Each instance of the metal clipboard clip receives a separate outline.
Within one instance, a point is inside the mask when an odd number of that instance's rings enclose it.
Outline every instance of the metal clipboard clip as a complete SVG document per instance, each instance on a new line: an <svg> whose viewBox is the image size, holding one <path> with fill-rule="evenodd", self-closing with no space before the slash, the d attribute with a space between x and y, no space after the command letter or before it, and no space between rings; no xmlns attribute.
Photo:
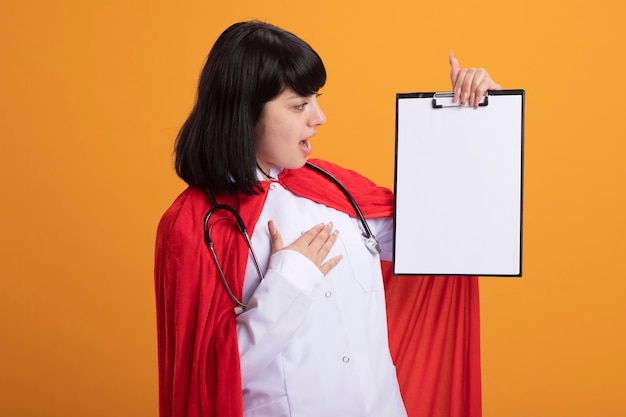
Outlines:
<svg viewBox="0 0 626 417"><path fill-rule="evenodd" d="M432 107L436 109L439 108L457 107L461 107L460 100L453 104L452 100L454 96L454 92L439 92L433 94ZM488 98L488 92L485 92L481 101L479 104L479 107L483 107L488 106L489 101Z"/></svg>

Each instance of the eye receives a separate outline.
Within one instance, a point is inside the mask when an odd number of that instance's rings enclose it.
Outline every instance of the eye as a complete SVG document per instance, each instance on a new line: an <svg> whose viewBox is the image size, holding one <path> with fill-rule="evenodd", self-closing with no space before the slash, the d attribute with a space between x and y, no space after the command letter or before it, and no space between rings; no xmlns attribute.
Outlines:
<svg viewBox="0 0 626 417"><path fill-rule="evenodd" d="M304 110L307 104L309 104L308 101L306 101L299 104L295 105L294 104L294 109L300 111ZM315 92L309 97L314 97L316 100L320 95L321 97L321 93ZM306 97L301 97L304 98Z"/></svg>

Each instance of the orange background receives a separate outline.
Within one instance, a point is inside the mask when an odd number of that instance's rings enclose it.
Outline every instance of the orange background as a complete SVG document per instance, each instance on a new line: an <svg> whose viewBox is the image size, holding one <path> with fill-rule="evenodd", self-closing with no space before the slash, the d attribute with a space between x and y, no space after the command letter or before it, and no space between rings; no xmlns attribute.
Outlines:
<svg viewBox="0 0 626 417"><path fill-rule="evenodd" d="M382 185L392 187L396 92L449 90L447 55L452 48L464 66L485 66L505 88L523 88L527 91L525 151L524 277L520 279L481 278L484 417L626 415L626 317L624 260L626 227L626 174L624 120L625 14L621 0L485 1L424 2L392 0L377 2L322 0L305 2L244 0L231 2L135 0L83 1L4 1L0 18L1 177L0 232L0 416L157 416L156 336L152 276L153 241L158 218L184 186L172 169L172 143L193 102L197 79L205 57L218 34L233 22L257 17L287 28L309 41L324 59L330 76L321 101L329 120L314 140L314 156L333 160L363 173Z"/></svg>

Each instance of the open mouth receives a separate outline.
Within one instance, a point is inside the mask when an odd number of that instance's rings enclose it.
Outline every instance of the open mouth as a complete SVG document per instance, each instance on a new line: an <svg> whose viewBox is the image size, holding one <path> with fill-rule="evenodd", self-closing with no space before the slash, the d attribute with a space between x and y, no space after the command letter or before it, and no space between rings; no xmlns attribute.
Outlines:
<svg viewBox="0 0 626 417"><path fill-rule="evenodd" d="M299 145L304 152L307 156L311 154L312 150L311 145L308 139L306 139L299 142Z"/></svg>

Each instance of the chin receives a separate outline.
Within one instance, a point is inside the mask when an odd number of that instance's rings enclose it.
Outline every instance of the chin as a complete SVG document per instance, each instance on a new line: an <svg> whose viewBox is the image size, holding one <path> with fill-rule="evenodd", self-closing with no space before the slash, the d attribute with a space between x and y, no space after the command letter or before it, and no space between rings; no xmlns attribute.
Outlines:
<svg viewBox="0 0 626 417"><path fill-rule="evenodd" d="M298 169L303 167L307 161L307 159L303 159L302 161L294 162L285 166L284 168L290 169L293 170Z"/></svg>

